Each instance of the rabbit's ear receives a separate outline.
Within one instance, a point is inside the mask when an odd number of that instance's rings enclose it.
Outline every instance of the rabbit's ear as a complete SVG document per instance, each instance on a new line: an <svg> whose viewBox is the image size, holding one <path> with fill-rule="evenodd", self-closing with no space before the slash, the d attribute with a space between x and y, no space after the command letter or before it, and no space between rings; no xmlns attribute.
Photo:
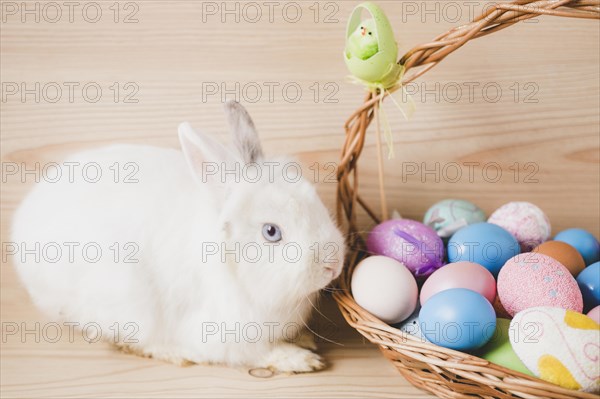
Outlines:
<svg viewBox="0 0 600 399"><path fill-rule="evenodd" d="M252 119L244 107L239 102L229 100L225 103L224 107L230 128L234 143L241 157L246 164L255 162L263 158L262 147Z"/></svg>
<svg viewBox="0 0 600 399"><path fill-rule="evenodd" d="M220 173L218 173L225 165L230 164L236 161L235 157L227 147L205 134L200 133L194 130L188 122L183 122L178 127L178 133L181 147L188 165L196 180L203 183L212 182L219 179Z"/></svg>

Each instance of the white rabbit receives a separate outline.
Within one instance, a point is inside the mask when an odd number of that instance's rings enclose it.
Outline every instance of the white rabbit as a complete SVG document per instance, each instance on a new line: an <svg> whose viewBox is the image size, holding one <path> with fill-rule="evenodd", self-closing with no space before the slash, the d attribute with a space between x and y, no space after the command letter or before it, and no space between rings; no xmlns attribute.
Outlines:
<svg viewBox="0 0 600 399"><path fill-rule="evenodd" d="M269 368L284 372L306 372L323 368L323 362L318 355L293 343L307 319L318 292L339 275L343 263L344 245L342 236L310 183L303 179L297 180L297 164L284 158L265 160L252 121L244 108L236 102L228 102L225 107L236 149L224 146L204 134L195 132L186 122L178 126L182 151L147 146L119 145L81 152L70 157L64 165L90 166L88 179L61 179L55 183L45 181L36 185L17 210L13 220L12 239L22 251L14 260L21 279L36 305L52 318L77 324L90 334L96 332L127 350L142 355L175 362L212 363ZM114 173L124 165L137 172L126 181ZM96 179L96 170L102 171L102 178Z"/></svg>

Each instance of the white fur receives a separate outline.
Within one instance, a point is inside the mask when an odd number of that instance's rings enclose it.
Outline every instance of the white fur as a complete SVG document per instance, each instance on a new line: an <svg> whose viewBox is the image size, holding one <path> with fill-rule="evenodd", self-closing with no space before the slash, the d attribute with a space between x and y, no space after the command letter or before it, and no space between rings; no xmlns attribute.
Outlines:
<svg viewBox="0 0 600 399"><path fill-rule="evenodd" d="M245 167L241 160L262 154L257 136L247 133L253 126L248 118L242 124L244 148L251 148L254 154L240 154L191 129L187 123L180 125L180 139L185 156L180 151L146 146L118 145L78 153L66 160L83 164L96 161L105 175L98 183L89 183L78 177L73 184L62 178L58 183L43 182L35 186L15 213L11 239L23 249L54 242L65 248L64 242L80 243L74 250L75 259L72 263L65 254L54 264L43 257L37 262L34 256L15 257L16 268L35 304L53 318L85 325L90 322L98 323L105 338L113 340L115 322L120 328L117 344L137 353L171 361L213 362L254 367L270 367L284 372L318 370L324 366L317 354L284 341L306 322L318 291L339 275L343 261L344 246L342 237L311 185L307 181L293 182L283 177L286 158L275 159L278 166L267 165L262 158L258 160L263 177L258 181L223 182L216 176L202 179L202 162L208 161ZM203 255L204 243L214 243L228 248L263 248L261 260L254 262L242 255L237 260L233 256ZM129 161L138 165L137 183L114 182L111 166L118 162L121 167ZM269 247L262 235L263 223L275 223L281 227L283 239L278 246ZM88 242L98 243L103 252L97 264L83 259L81 247ZM114 262L113 243L119 244L121 258L136 248L123 249L125 243L132 243L140 249L133 257L138 263ZM302 250L301 258L286 262L280 249L287 243L296 243ZM331 264L324 258L333 251L328 243L338 247ZM238 112L242 106L229 104L227 112ZM262 336L255 342L255 331L260 331ZM314 243L322 251L316 257ZM270 181L269 168L273 171L274 181ZM271 258L267 248L274 248ZM216 325L218 332L210 335Z"/></svg>

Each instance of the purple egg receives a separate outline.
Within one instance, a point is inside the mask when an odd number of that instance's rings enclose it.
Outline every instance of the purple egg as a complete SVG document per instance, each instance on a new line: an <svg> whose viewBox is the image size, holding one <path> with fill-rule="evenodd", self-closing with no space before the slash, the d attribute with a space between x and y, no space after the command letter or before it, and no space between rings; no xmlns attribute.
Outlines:
<svg viewBox="0 0 600 399"><path fill-rule="evenodd" d="M370 254L388 256L402 263L412 272L415 277L421 277L428 276L443 265L444 246L442 240L433 229L417 221L406 219L392 219L377 225L369 234L367 240L367 248Z"/></svg>

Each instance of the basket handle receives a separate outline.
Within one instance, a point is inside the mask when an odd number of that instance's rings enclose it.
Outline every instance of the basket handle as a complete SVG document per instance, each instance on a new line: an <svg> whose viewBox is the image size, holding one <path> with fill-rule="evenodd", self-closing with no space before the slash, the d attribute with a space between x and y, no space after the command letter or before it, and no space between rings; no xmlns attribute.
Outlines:
<svg viewBox="0 0 600 399"><path fill-rule="evenodd" d="M397 62L405 67L404 77L401 83L379 94L369 93L360 107L351 114L345 124L346 137L337 171L338 186L337 197L337 210L338 222L341 226L346 223L350 247L361 247L356 222L356 212L359 205L375 223L381 222L376 214L358 194L357 162L363 148L367 130L373 118L375 105L389 94L426 73L449 55L464 45L469 41L509 27L519 22L542 15L600 20L600 0L516 0L509 3L495 4L468 24L454 28L436 37L430 42L419 45L410 50ZM406 72L422 67L411 73ZM385 194L381 191L380 196Z"/></svg>

